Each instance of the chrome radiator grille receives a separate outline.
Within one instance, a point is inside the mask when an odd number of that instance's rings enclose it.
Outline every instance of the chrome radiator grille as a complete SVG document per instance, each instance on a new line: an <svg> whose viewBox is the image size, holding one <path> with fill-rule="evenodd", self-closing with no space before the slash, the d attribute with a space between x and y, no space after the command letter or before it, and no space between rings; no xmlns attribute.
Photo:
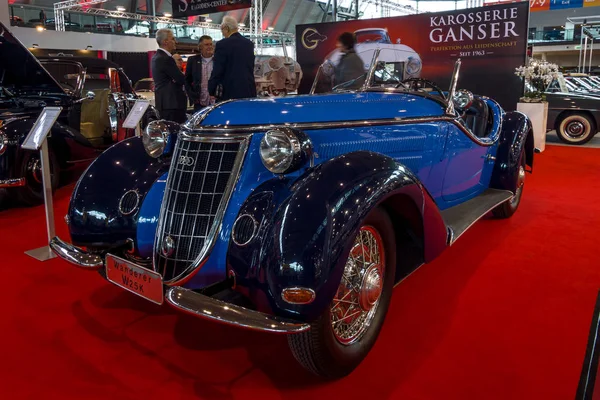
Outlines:
<svg viewBox="0 0 600 400"><path fill-rule="evenodd" d="M226 139L211 141L211 137L179 137L173 155L163 201L157 234L154 247L154 269L163 275L165 282L176 281L188 275L206 258L220 227L224 211L237 178L245 151L245 141Z"/></svg>

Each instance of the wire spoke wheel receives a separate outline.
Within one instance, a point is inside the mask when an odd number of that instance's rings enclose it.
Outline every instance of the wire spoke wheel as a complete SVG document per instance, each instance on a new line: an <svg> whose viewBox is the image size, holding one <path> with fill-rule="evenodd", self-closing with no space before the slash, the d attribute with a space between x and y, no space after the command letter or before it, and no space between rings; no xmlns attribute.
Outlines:
<svg viewBox="0 0 600 400"><path fill-rule="evenodd" d="M379 233L371 226L363 226L358 233L345 266L341 282L331 306L331 323L335 337L341 344L349 345L359 341L370 325L376 312L383 287L383 279L385 272L385 255L383 242Z"/></svg>
<svg viewBox="0 0 600 400"><path fill-rule="evenodd" d="M367 355L374 344L381 330L390 302L395 277L396 261L396 239L394 227L388 214L383 208L375 207L364 218L358 231L348 236L348 240L343 244L347 257L335 261L338 274L339 284L329 289L329 301L323 303L319 317L312 321L310 330L288 336L288 343L295 358L308 370L319 376L329 379L339 378L352 372ZM318 292L317 297L325 295L325 292Z"/></svg>

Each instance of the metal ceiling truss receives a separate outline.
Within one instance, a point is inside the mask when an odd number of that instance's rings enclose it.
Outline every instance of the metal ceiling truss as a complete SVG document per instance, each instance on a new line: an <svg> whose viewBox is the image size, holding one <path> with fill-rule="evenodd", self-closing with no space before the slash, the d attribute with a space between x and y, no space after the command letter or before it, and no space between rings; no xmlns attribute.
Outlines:
<svg viewBox="0 0 600 400"><path fill-rule="evenodd" d="M262 28L263 22L262 18L263 14L263 0L254 0L250 9L249 16L249 30L253 37L255 47L259 53L262 48L262 41L263 32Z"/></svg>
<svg viewBox="0 0 600 400"><path fill-rule="evenodd" d="M108 0L92 0L88 1L74 0L54 3L56 27L56 31L65 31L65 23L64 14L65 10L111 18L132 20L139 21L146 21L150 23L162 23L174 25L189 26L199 27L209 29L220 30L220 25L206 22L193 21L191 22L185 19L176 19L168 17L147 15L99 8L87 8L87 6L106 2ZM269 37L279 37L283 39L294 39L294 33L270 31L262 31L262 12L258 13L254 10L255 14L256 22L251 23L251 28L240 28L239 30L262 45L262 41L258 38ZM258 3L259 10L262 5L262 0L255 0L254 4Z"/></svg>
<svg viewBox="0 0 600 400"><path fill-rule="evenodd" d="M333 21L357 19L363 14L366 6L374 5L382 8L382 16L389 16L391 11L395 11L406 15L418 13L413 7L399 4L392 0L352 0L349 7L343 7L338 5L343 0L327 0L326 4L319 3L319 7L323 10L323 16L321 22L326 22L328 16L332 16ZM361 5L363 8L362 12L360 9Z"/></svg>
<svg viewBox="0 0 600 400"><path fill-rule="evenodd" d="M360 0L361 3L365 3L384 7L390 10L400 12L407 14L416 14L416 10L410 6L405 6L397 3L391 0Z"/></svg>

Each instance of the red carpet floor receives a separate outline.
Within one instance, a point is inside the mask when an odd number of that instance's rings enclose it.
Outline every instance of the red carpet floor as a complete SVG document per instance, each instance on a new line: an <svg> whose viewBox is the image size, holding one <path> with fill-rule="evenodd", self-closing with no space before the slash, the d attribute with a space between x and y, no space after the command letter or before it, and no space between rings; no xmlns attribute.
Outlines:
<svg viewBox="0 0 600 400"><path fill-rule="evenodd" d="M57 259L40 263L23 254L25 250L45 244L43 207L0 211L1 264L2 272L0 343L0 399L183 399L194 398L241 399L371 398L432 399L574 399L585 351L590 321L600 283L600 150L552 146L536 159L535 174L528 175L523 204L512 220L481 220L436 262L424 266L396 288L389 314L377 344L363 364L348 378L332 383L319 382L296 365L283 337L244 331L197 319L146 302L102 280L96 273L82 272ZM67 234L62 220L72 186L61 189L56 196L58 234Z"/></svg>

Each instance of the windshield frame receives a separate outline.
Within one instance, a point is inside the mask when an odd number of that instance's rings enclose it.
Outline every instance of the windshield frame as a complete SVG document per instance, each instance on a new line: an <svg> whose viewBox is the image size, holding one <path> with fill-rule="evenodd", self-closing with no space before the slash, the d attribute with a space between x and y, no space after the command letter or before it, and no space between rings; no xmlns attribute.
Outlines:
<svg viewBox="0 0 600 400"><path fill-rule="evenodd" d="M76 85L72 95L75 97L80 98L82 94L86 78L86 68L79 62L68 60L63 60L49 59L47 60L40 60L40 62L44 68L52 77L59 85L60 83L52 73L50 69L46 68L46 65L52 65L50 64L58 65L62 65L75 66L80 70L76 73L78 74Z"/></svg>

